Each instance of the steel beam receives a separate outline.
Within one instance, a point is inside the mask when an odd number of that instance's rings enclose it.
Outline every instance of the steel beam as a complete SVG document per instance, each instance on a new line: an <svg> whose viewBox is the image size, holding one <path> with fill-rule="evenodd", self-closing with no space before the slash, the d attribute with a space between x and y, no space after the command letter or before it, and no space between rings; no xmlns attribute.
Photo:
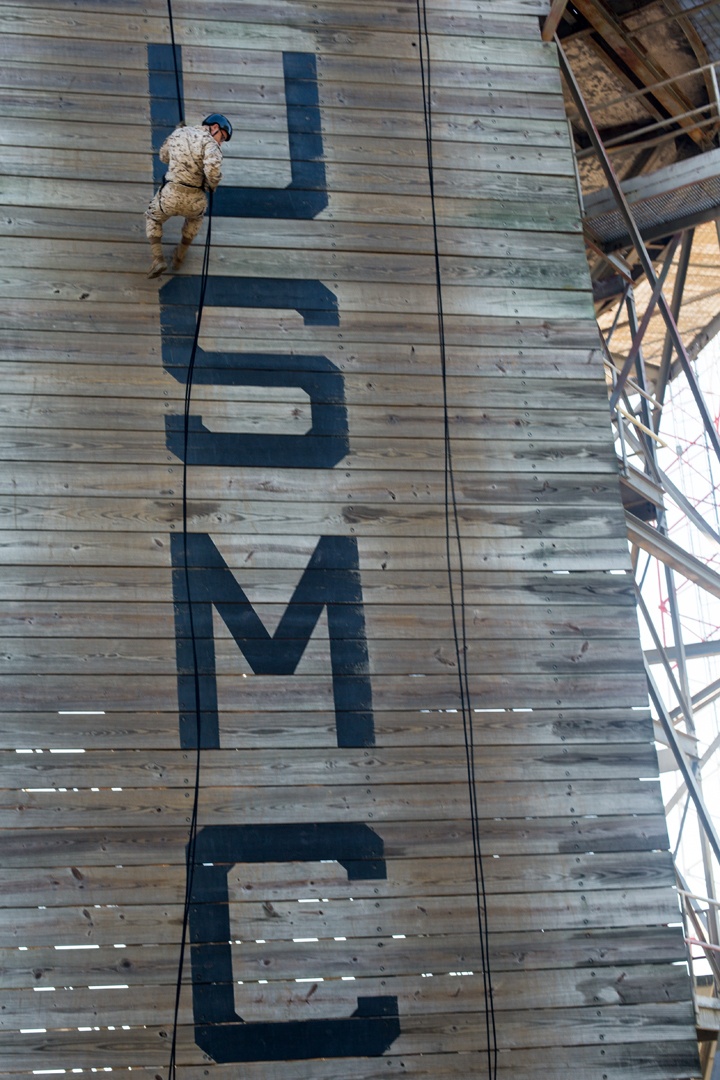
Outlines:
<svg viewBox="0 0 720 1080"><path fill-rule="evenodd" d="M684 644L685 656L689 659L694 659L720 655L720 641L715 640L700 642ZM650 664L662 663L662 659L658 649L645 650L645 656ZM667 646L664 651L668 660L672 662L676 661L678 657L678 650L673 646Z"/></svg>
<svg viewBox="0 0 720 1080"><path fill-rule="evenodd" d="M681 248L671 302L671 310L676 323L679 317L684 291L694 235L694 230L688 230L683 234ZM660 367L655 388L655 395L661 405L663 401L670 374L670 365L673 349L673 344L668 329L666 333ZM654 430L658 433L662 413L658 408L654 413Z"/></svg>
<svg viewBox="0 0 720 1080"><path fill-rule="evenodd" d="M716 543L720 544L720 535L710 524L660 467L654 454L646 452L646 444L637 439L631 431L624 431L624 438L634 451L643 456L649 475L639 474L633 466L628 466L625 474L620 476L621 483L626 482L628 487L632 488L642 494L644 490L648 490L651 483L656 486L660 495L669 495L684 514L696 527ZM661 509L665 509L664 499L660 498L655 504Z"/></svg>
<svg viewBox="0 0 720 1080"><path fill-rule="evenodd" d="M648 664L644 663L650 696L664 730L668 745L673 752L680 771L694 805L705 835L719 865L720 863L720 839L711 816L706 808L700 787L691 768L683 752L661 695Z"/></svg>
<svg viewBox="0 0 720 1080"><path fill-rule="evenodd" d="M661 272L655 284L645 312L639 326L636 323L635 308L632 288L627 294L626 303L628 307L630 326L633 338L628 355L618 376L617 381L610 398L610 407L611 411L615 409L628 377L636 360L640 359L642 341L657 303L663 287L679 241L679 236L675 236L669 246ZM644 422L649 426L649 414L644 418ZM641 384L645 390L644 380L640 379Z"/></svg>
<svg viewBox="0 0 720 1080"><path fill-rule="evenodd" d="M631 514L625 514L629 538L631 542L706 591L720 599L720 575L658 530L647 525Z"/></svg>
<svg viewBox="0 0 720 1080"><path fill-rule="evenodd" d="M692 700L692 705L694 713L696 714L720 698L720 679L716 679L705 687L700 691L693 695ZM678 710L671 711L671 718L676 719L680 714Z"/></svg>

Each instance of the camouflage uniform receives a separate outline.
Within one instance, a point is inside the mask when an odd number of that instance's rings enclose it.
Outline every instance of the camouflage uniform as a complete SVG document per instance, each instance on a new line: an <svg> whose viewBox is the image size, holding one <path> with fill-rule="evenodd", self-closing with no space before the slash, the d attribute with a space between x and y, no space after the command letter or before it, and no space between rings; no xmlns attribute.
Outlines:
<svg viewBox="0 0 720 1080"><path fill-rule="evenodd" d="M168 165L165 181L150 203L146 213L146 234L150 243L154 264L148 276L157 276L166 269L162 251L162 225L172 216L183 216L185 220L182 230L182 239L174 254L173 270L180 266L190 245L200 229L207 202L205 191L209 189L214 191L221 179L222 151L206 126L177 127L165 141L159 152L160 160Z"/></svg>

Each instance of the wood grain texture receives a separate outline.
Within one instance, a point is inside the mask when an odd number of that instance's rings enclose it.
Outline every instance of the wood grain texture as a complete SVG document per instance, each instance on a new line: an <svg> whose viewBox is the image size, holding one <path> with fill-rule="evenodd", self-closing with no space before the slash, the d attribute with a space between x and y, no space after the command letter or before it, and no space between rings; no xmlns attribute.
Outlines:
<svg viewBox="0 0 720 1080"><path fill-rule="evenodd" d="M603 978L605 967L618 972L618 956L622 954L626 961L624 970L628 979L645 963L668 964L684 958L674 936L666 929L638 928L635 940L628 928L578 931L557 930L499 933L493 935L495 967L502 986L504 973L513 978L517 972L516 952L521 951L525 961L522 974L532 988L538 978L564 983L568 991L587 980ZM144 983L157 986L175 981L175 954L172 946L135 947L128 945L121 953L110 947L62 950L32 945L20 962L12 956L13 974L8 970L11 950L0 950L3 975L10 979L8 989L22 989L30 986L71 985L96 982L126 982L133 988ZM295 946L266 942L245 942L233 952L242 963L248 980L265 975L287 978L300 959L308 956L307 942ZM372 939L357 939L350 944L323 943L328 976L337 978L350 969L361 978L374 970L373 951L378 948ZM477 955L477 940L453 933L427 942L429 963L467 971L466 962ZM383 956L388 977L415 973L424 946L419 938L386 939Z"/></svg>
<svg viewBox="0 0 720 1080"><path fill-rule="evenodd" d="M455 1080L459 1077L466 1077L477 1065L478 1057L476 1053L387 1056L380 1059L350 1059L344 1063L344 1075L350 1080L381 1080L392 1068L418 1080ZM698 1073L697 1048L692 1043L658 1040L653 1043L651 1048L633 1047L633 1061L634 1075L642 1080L678 1080L696 1078ZM628 1046L600 1045L589 1047L553 1047L552 1058L555 1067L568 1070L582 1080L605 1080L626 1075ZM246 1074L253 1080L332 1080L336 1077L337 1062L264 1063L260 1071L253 1065L245 1066ZM498 1059L498 1075L516 1080L532 1080L537 1074L537 1050L528 1051L517 1049L503 1052ZM204 1080L208 1068L204 1065L182 1067L189 1080ZM162 1064L151 1069L137 1069L143 1080L154 1080L158 1076L165 1077L166 1071ZM234 1076L233 1067L214 1066L218 1080L230 1080ZM10 1071L2 1074L5 1080L26 1080L26 1074Z"/></svg>
<svg viewBox="0 0 720 1080"><path fill-rule="evenodd" d="M113 867L98 869L76 866L61 871L39 867L23 875L16 870L0 872L0 904L6 909L36 909L38 900L47 900L47 908L94 904L154 905L182 903L185 885L185 866L181 850L175 853L176 863L160 880L153 867ZM626 853L553 856L536 855L529 866L525 855L488 860L486 881L489 896L511 887L518 893L560 892L625 889L641 884L651 887L673 882L671 857L665 852ZM352 889L353 902L376 897L377 884L354 882L350 888L345 871L337 865L316 864L312 885L307 889L307 869L302 863L271 868L247 864L232 867L227 878L233 899L247 901L261 894L264 901L295 903L299 892L305 888L316 907L321 897L343 901ZM405 860L390 858L382 895L389 897L474 897L475 883L467 850L462 858Z"/></svg>
<svg viewBox="0 0 720 1080"><path fill-rule="evenodd" d="M238 1011L250 1021L258 1015L279 1023L308 1014L314 1018L352 1014L359 994L379 997L390 988L407 1019L420 1016L436 1017L446 1014L466 1015L483 1009L483 981L481 976L435 973L418 992L415 977L361 978L314 981L311 975L300 986L292 977L287 982L278 979L261 986L246 978L236 994ZM514 1000L513 1010L581 1008L600 1000L604 1009L614 1000L625 1007L648 1004L661 995L668 1002L681 1002L688 993L688 976L668 966L664 969L647 967L637 971L611 969L600 974L584 972L574 985L566 972L526 978L516 972L498 980L505 1000ZM72 991L55 990L39 994L31 990L12 992L0 1020L0 1029L10 1030L24 1017L31 1017L33 1023L51 1028L64 1028L72 1023L91 1024L97 1017L99 1004L105 1017L115 1024L172 1023L175 987L163 986L132 987L126 981L102 991L74 987ZM192 1005L188 992L181 1002L180 1016L182 1024L192 1024ZM310 957L294 971L313 971L313 961ZM508 1022L502 1009L497 1012L501 1024ZM314 965L325 958L319 949ZM310 1000L307 995L314 985L315 989Z"/></svg>
<svg viewBox="0 0 720 1080"><path fill-rule="evenodd" d="M347 1080L378 1080L386 1075L389 1068L395 1068L418 1080L448 1080L466 1076L477 1065L478 1055L472 1053L389 1057L381 1059L353 1059L345 1063ZM655 1042L652 1051L643 1052L640 1047L634 1047L633 1058L636 1075L644 1080L663 1080L697 1077L697 1047L671 1042ZM608 1080L625 1074L627 1062L625 1047L609 1045L607 1049L592 1047L555 1048L552 1056L557 1068L565 1068L583 1080ZM262 1074L251 1064L246 1074L255 1080L333 1080L337 1063L314 1062L311 1070L304 1062L293 1062L294 1072L284 1064L272 1063ZM530 1080L536 1075L536 1054L516 1049L499 1056L497 1075ZM182 1066L189 1080L200 1080L207 1074L204 1066ZM144 1080L166 1075L163 1066L138 1072ZM234 1074L227 1066L215 1066L220 1080L228 1080ZM14 1071L2 1074L6 1080L17 1080L22 1075Z"/></svg>
<svg viewBox="0 0 720 1080"><path fill-rule="evenodd" d="M206 750L202 757L206 787L266 787L339 784L343 786L373 784L393 786L432 784L461 784L466 766L464 751L457 748L407 748L357 749L326 751L293 749L290 755L256 749L230 754L223 750ZM77 753L69 749L62 753L52 752L35 755L0 752L3 769L3 789L45 789L57 791L75 786L109 789L186 788L191 779L194 756L187 751L160 751L151 756L131 751L84 751ZM652 743L624 744L620 752L603 744L559 749L538 746L523 753L522 748L490 747L476 750L475 763L478 781L565 780L571 767L576 778L600 779L604 776L631 779L653 767L655 759Z"/></svg>
<svg viewBox="0 0 720 1080"><path fill-rule="evenodd" d="M184 862L185 826L148 825L139 832L131 827L112 826L108 829L8 829L0 837L4 867L33 868L42 859L44 865L61 869L79 865L105 867L115 855L122 859L121 867L152 867L158 864L173 866ZM571 815L539 818L487 818L483 824L483 836L488 856L571 854L656 850L666 845L666 829L663 814L620 812L611 806L605 815L586 818ZM445 857L459 859L467 856L472 847L471 825L465 817L455 821L414 823L410 821L384 822L380 829L387 858L406 857L416 851L421 841L424 858Z"/></svg>
<svg viewBox="0 0 720 1080"><path fill-rule="evenodd" d="M141 605L119 602L104 604L68 602L60 606L51 602L37 601L33 603L7 602L0 611L0 636L11 649L10 639L80 638L85 635L93 640L136 637L150 640L175 639L173 605L151 602ZM633 638L637 624L634 609L631 605L602 607L564 606L547 608L529 604L513 606L507 604L499 609L495 606L469 608L468 638L473 641L533 640L538 646L543 639L555 641L562 648L568 648L568 641L584 643L588 639ZM365 619L372 639L421 640L428 634L444 635L448 634L450 617L445 603L425 607L416 594L405 604L376 603L372 596L365 596ZM266 626L276 625L285 610L285 605L255 604L255 609Z"/></svg>
<svg viewBox="0 0 720 1080"><path fill-rule="evenodd" d="M403 790L390 786L377 789L366 783L366 787L334 785L325 787L223 788L205 792L202 804L202 824L256 824L296 822L346 822L367 821L378 825L391 821L456 821L467 815L468 793L466 784L407 785ZM99 829L156 827L160 821L178 829L188 824L190 792L180 789L125 790L120 792L83 790L59 792L42 788L38 790L5 792L0 803L0 822L5 829L78 829L90 819ZM620 804L625 812L641 815L663 813L659 785L636 780L579 780L525 782L521 781L485 782L477 786L483 818L554 817L565 815L613 814Z"/></svg>
<svg viewBox="0 0 720 1080"><path fill-rule="evenodd" d="M445 536L445 516L437 511L395 501L393 505L358 502L340 507L336 504L286 504L281 515L272 512L266 501L239 504L229 499L220 511L213 502L196 501L188 507L188 521L194 531L210 530L218 536L242 528L254 534L272 531L281 535L297 530L325 535L341 535L360 525L366 534L387 537L403 535ZM152 502L84 497L65 501L57 510L52 499L20 498L9 505L0 504L0 514L12 520L18 529L58 528L155 530L164 527L172 529L181 524L181 509L173 499ZM476 536L491 539L506 537L584 537L588 536L619 537L624 535L622 517L616 512L586 514L553 508L539 514L536 507L497 508L496 512L465 507L459 515L464 526L474 530Z"/></svg>
<svg viewBox="0 0 720 1080"><path fill-rule="evenodd" d="M435 234L414 0L173 0L189 122L216 108L234 121L222 185L270 192L287 187L302 206L326 184L329 202L314 217L216 218L210 275L321 283L337 300L338 320L318 324L315 309L252 308L207 306L198 343L207 354L254 354L252 382L273 354L310 377L322 356L336 373L347 418L348 450L333 468L279 466L259 453L252 462L183 468L166 443L165 418L183 416L185 367L160 318L195 322L192 294L172 311L164 280L148 282L143 212L153 190L152 124L175 110L173 78L159 49L170 41L165 7L143 0L34 0L0 5L0 192L2 199L0 470L0 976L7 988L0 1011L0 1080L27 1080L39 1070L125 1069L163 1080L168 1064L196 754L179 746L177 620L184 616L169 549L183 527L183 480L189 532L207 534L256 615L245 645L277 632L321 536L357 544L357 591L335 603L334 649L352 649L361 614L368 650L332 681L328 608L323 609L292 674L256 675L227 630L231 607L212 615L213 660L202 654L198 679L218 700L218 745L201 753L200 829L253 830L332 827L347 846L361 825L381 846L385 877L357 878L335 859L235 862L235 847L212 857L227 869L230 969L196 972L197 981L234 987L234 1009L248 1021L347 1018L361 997L396 997L402 1033L382 1057L215 1065L195 1042L189 971L179 1002L178 1065L189 1080L375 1080L395 1074L422 1080L479 1076L486 1062L486 1006L470 796L475 793L497 1029L499 1076L573 1075L584 1080L679 1080L696 1075L693 1020L650 721L603 377L555 48L539 39L547 0L428 0ZM194 385L190 412L216 434L297 438L337 420L337 410L279 374L273 386ZM338 747L334 694L355 694L359 669L371 687L374 745ZM311 67L286 87L282 52L312 54L317 71L318 134ZM298 97L291 123L316 135L289 139L286 88ZM471 711L464 715L457 656L466 660ZM204 228L181 273L200 274ZM462 597L459 551L445 542L455 514L462 540ZM453 463L454 506L448 505L446 436ZM193 583L207 579L206 554L190 572ZM439 340L437 268L444 313L444 344ZM217 908L198 893L196 919ZM465 624L456 644L451 597ZM333 547L328 573L348 571ZM196 868L201 889L211 863ZM207 650L209 622L196 639Z"/></svg>
<svg viewBox="0 0 720 1080"><path fill-rule="evenodd" d="M38 595L53 601L107 602L118 600L140 604L150 600L171 601L172 593L165 568L85 566L61 567L43 564L25 567L8 567L0 578L0 596L6 599L24 601L36 599ZM625 607L635 603L631 573L587 572L499 571L469 571L466 580L466 603L542 605L560 601L578 605L601 597L602 602ZM422 603L448 605L447 574L442 570L425 570L421 576L416 572L398 570L390 577L380 568L363 570L363 601L395 603L413 598ZM286 603L297 581L296 572L269 567L256 571L252 567L243 571L243 578L256 603Z"/></svg>
<svg viewBox="0 0 720 1080"><path fill-rule="evenodd" d="M269 914L266 902L229 905L231 932L248 940L292 942L297 937L385 938L401 932L409 936L457 933L460 928L467 936L477 935L477 911L474 897L439 898L418 893L411 899L347 899L334 903L286 904L277 900ZM0 932L0 944L7 946L31 940L36 945L51 945L60 940L77 944L139 944L176 943L182 924L182 904L117 905L111 908L65 907L53 909L51 926L44 911L33 908L7 909L8 928ZM614 892L589 890L581 895L565 893L561 902L556 894L538 893L528 914L528 899L522 894L497 893L487 897L488 916L498 932L509 932L521 916L528 930L578 930L588 927L619 927L634 924L643 912L651 923L669 921L678 911L668 886L653 888L646 885ZM686 1003L692 1016L692 1002Z"/></svg>

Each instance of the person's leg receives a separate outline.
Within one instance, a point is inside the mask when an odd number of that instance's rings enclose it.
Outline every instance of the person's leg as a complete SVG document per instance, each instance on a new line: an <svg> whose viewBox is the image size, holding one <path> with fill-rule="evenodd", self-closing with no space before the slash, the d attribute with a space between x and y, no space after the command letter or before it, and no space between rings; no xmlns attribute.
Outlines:
<svg viewBox="0 0 720 1080"><path fill-rule="evenodd" d="M153 278L160 276L167 268L162 249L162 226L169 216L163 209L160 197L160 190L151 201L145 214L146 230L146 235L150 244L152 259L152 264L147 276Z"/></svg>
<svg viewBox="0 0 720 1080"><path fill-rule="evenodd" d="M181 240L174 252L171 267L173 271L179 269L183 262L189 248L200 229L203 219L201 214L199 217L187 217L184 222L182 233Z"/></svg>

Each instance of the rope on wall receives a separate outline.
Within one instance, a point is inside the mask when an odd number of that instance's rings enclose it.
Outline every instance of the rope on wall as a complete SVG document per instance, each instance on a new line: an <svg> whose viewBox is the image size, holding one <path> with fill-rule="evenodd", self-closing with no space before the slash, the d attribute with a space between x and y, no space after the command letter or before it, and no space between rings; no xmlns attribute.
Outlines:
<svg viewBox="0 0 720 1080"><path fill-rule="evenodd" d="M489 1080L496 1080L498 1049L489 954L487 903L480 835L476 779L473 713L467 661L468 649L467 638L465 581L462 540L458 507L449 420L447 358L441 265L440 260L433 157L432 72L426 0L416 0L420 66L428 175L431 201L433 244L443 406L445 537L449 592L465 749L474 861L476 907L480 943L485 1012L487 1073Z"/></svg>
<svg viewBox="0 0 720 1080"><path fill-rule="evenodd" d="M188 524L188 469L189 425L195 365L209 273L209 261L212 237L213 190L208 192L207 230L204 249L195 329L188 363L184 400L182 486L182 563L188 607L194 691L193 703L196 735L193 798L186 850L186 876L181 937L176 982L168 1074L169 1080L175 1080L177 1073L177 1045L179 1012L182 989L189 919L193 890L198 821L201 769L201 697L197 641L195 629L187 546ZM168 10L180 123L184 124L184 108L181 91L178 56L174 32L172 2L168 0Z"/></svg>
<svg viewBox="0 0 720 1080"><path fill-rule="evenodd" d="M178 1022L189 917L193 889L198 821L201 763L201 699L199 669L187 548L188 522L187 476L188 465L189 423L195 365L209 271L209 259L212 231L212 209L213 193L210 189L208 199L208 223L200 282L200 290L195 330L188 366L184 402L182 490L182 533L183 569L188 607L193 672L195 725L196 735L193 799L186 851L186 885L184 898L183 915L174 1007L169 1069L169 1080L176 1078L176 1059Z"/></svg>
<svg viewBox="0 0 720 1080"><path fill-rule="evenodd" d="M185 125L183 96L182 95L180 79L178 58L177 47L175 39L172 5L171 0L167 0L168 13L170 34L172 47L178 110L179 120L180 124Z"/></svg>
<svg viewBox="0 0 720 1080"><path fill-rule="evenodd" d="M487 903L480 838L476 780L473 714L467 663L467 634L464 563L449 423L446 344L435 191L432 139L432 75L426 5L425 0L416 0L419 40L419 50L427 160L431 202L439 344L440 348L444 429L444 466L445 540L450 602L465 748L474 863L476 905L484 989L487 1069L489 1080L496 1080L498 1051L489 955ZM182 503L183 567L188 607L194 682L194 706L196 726L196 750L193 800L186 852L186 882L169 1062L169 1080L176 1080L178 1021L189 917L193 888L201 771L201 702L199 669L187 553L188 506L187 489L189 422L195 364L208 279L212 229L212 196L209 192L208 225L203 258L196 324L188 366L185 392L183 438ZM171 0L167 1L180 123L185 122Z"/></svg>

